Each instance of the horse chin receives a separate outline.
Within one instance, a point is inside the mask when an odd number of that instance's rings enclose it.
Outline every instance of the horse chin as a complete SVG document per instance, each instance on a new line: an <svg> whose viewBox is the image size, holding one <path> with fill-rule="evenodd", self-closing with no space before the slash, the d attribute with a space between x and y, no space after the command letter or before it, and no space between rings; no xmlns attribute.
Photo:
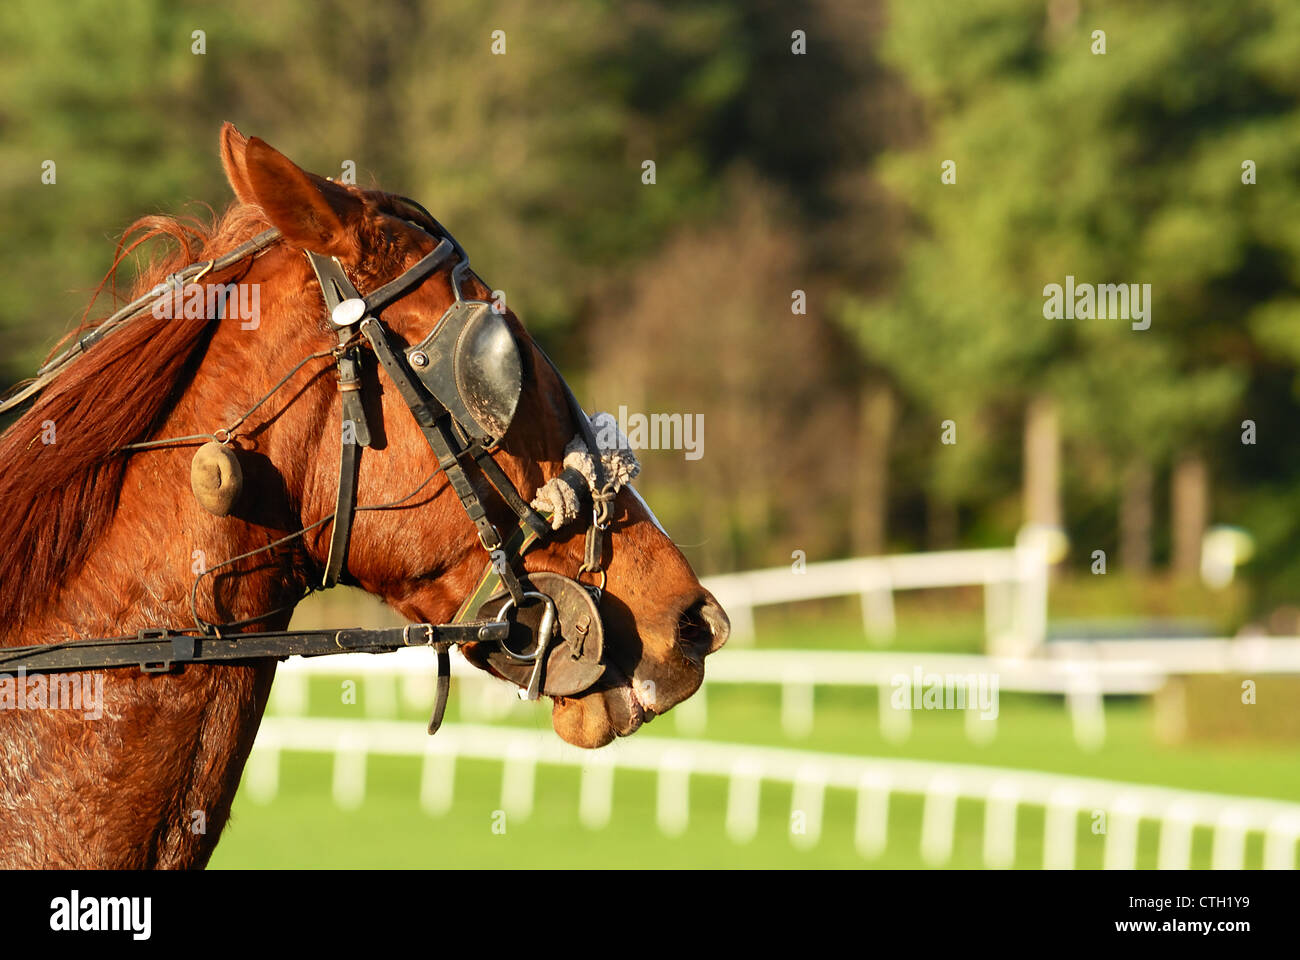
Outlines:
<svg viewBox="0 0 1300 960"><path fill-rule="evenodd" d="M616 685L590 691L574 697L556 697L553 704L552 721L555 732L567 742L576 746L592 749L605 746L616 738L633 734L653 715L646 711L638 699L630 683L624 682Z"/></svg>

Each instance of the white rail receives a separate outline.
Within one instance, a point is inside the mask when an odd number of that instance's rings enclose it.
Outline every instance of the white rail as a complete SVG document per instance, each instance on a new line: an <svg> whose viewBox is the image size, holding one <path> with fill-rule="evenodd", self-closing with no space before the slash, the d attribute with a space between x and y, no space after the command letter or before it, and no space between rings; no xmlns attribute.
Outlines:
<svg viewBox="0 0 1300 960"><path fill-rule="evenodd" d="M735 842L746 843L757 834L762 781L793 785L790 840L797 846L812 847L820 840L825 789L832 788L857 792L855 844L862 857L877 858L888 845L890 795L900 793L924 797L920 852L926 863L938 866L952 859L957 799L973 799L985 805L983 859L989 867L1009 867L1016 861L1018 808L1028 804L1045 808L1044 868L1074 868L1080 812L1105 825L1104 866L1129 869L1136 865L1140 819L1160 821L1158 867L1179 870L1190 866L1193 827L1213 830L1212 866L1233 869L1243 866L1247 833L1263 832L1265 868L1294 869L1300 826L1300 804L981 766L825 754L759 746L633 737L594 752L564 745L553 733L479 725L447 725L432 739L417 724L271 717L263 722L245 775L244 788L254 802L269 802L278 790L280 752L289 750L334 754L334 798L341 807L354 810L365 801L366 758L370 753L422 758L421 806L432 815L446 814L453 801L456 758L502 761L501 807L508 818L527 819L534 805L535 769L538 763L580 768L579 814L584 825L594 830L610 822L616 769L657 772L657 824L665 835L679 835L689 825L689 778L698 775L728 778L726 829Z"/></svg>
<svg viewBox="0 0 1300 960"><path fill-rule="evenodd" d="M1076 741L1085 749L1098 749L1105 740L1104 696L1150 694L1161 686L1165 672L1151 662L1043 661L961 655L778 650L735 650L709 659L704 688L672 711L679 730L694 737L703 734L707 724L707 690L722 685L772 684L781 688L781 720L784 733L793 739L810 735L814 725L814 691L817 686L873 687L878 690L878 718L882 735L892 743L906 742L912 731L911 711L892 708L892 698L901 683L910 683L919 669L922 683L931 677L995 678L998 690L1064 696ZM270 707L274 715L300 715L306 712L309 678L327 676L359 680L363 686L349 693L349 703L360 703L367 716L387 719L397 715L399 690L408 707L425 710L433 703L432 656L428 651L412 649L375 657L292 658L279 668ZM453 655L454 693L465 717L498 721L530 707L519 703L509 687ZM988 743L997 735L997 716L969 708L964 713L966 733L974 743Z"/></svg>
<svg viewBox="0 0 1300 960"><path fill-rule="evenodd" d="M1016 548L954 551L868 557L757 570L706 578L704 584L726 609L731 620L733 643L743 646L753 643L755 607L854 595L860 596L864 629L868 637L881 644L890 641L895 634L894 592L900 590L971 586L984 586L987 645L990 653L1024 655L1043 644L1046 634L1048 575L1045 544L1028 532Z"/></svg>
<svg viewBox="0 0 1300 960"><path fill-rule="evenodd" d="M1098 749L1106 739L1105 696L1154 694L1170 675L1219 672L1300 673L1300 638L1211 638L1167 641L1111 641L1048 645L1049 657L1014 658L951 654L784 650L728 650L708 661L705 687L672 711L680 730L694 737L703 734L707 723L707 690L718 685L770 684L781 687L781 719L784 732L793 739L810 734L814 724L814 689L819 686L876 687L881 735L894 744L906 741L912 733L912 710L893 708L892 697L904 684L927 683L930 678L986 678L998 691L1064 696L1077 745L1088 750ZM427 709L432 702L432 655L427 651L412 649L374 657L293 658L280 667L273 694L272 713L299 715L306 711L309 677L322 675L361 680L365 687L357 692L367 715L386 719L397 714L399 680L406 703L416 709ZM458 656L454 658L457 700L470 718L499 719L528 706L519 704L508 686L469 666ZM997 735L997 713L967 708L964 715L966 734L975 743L987 743Z"/></svg>
<svg viewBox="0 0 1300 960"><path fill-rule="evenodd" d="M1054 641L1047 646L1045 653L1049 659L1068 661L1088 660L1099 665L1123 662L1146 662L1157 664L1165 674L1264 673L1300 673L1300 637L1244 636L1230 638L1212 637L1166 639L1134 638L1112 638L1100 640Z"/></svg>

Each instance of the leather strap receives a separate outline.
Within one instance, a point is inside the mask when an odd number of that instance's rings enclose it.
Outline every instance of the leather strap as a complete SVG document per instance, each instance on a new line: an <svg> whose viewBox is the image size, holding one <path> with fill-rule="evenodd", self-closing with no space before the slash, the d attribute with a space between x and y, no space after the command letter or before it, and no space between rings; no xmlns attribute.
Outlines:
<svg viewBox="0 0 1300 960"><path fill-rule="evenodd" d="M166 630L142 630L134 637L77 640L0 649L0 671L51 672L133 666L149 673L163 672L183 663L210 663L267 658L282 659L291 655L316 656L356 652L385 653L407 646L432 646L446 657L446 645L508 639L510 625L504 622L471 621L445 625L417 624L379 630L353 629L334 631L286 631L239 633L224 637L176 633ZM440 671L445 661L439 657Z"/></svg>
<svg viewBox="0 0 1300 960"><path fill-rule="evenodd" d="M357 500L356 486L358 477L360 442L351 442L346 438L341 442L340 471L334 517L332 524L330 542L322 586L327 589L337 584L345 568Z"/></svg>
<svg viewBox="0 0 1300 960"><path fill-rule="evenodd" d="M353 324L338 329L337 367L342 417L340 444L340 469L334 516L322 586L327 589L338 583L345 570L351 531L355 515L360 448L371 444L371 436L361 396L360 352L352 343L357 325ZM308 252L308 259L320 285L327 315L332 317L335 307L346 300L357 299L359 295L337 259Z"/></svg>
<svg viewBox="0 0 1300 960"><path fill-rule="evenodd" d="M134 319L152 306L162 296L170 296L177 285L181 287L195 278L210 277L259 253L280 239L282 233L276 228L270 228L214 260L191 265L167 278L167 290L160 292L158 286L123 307L82 336L68 348L37 370L37 378L45 378L94 345L122 324ZM7 400L0 407L0 412L7 410L11 402Z"/></svg>
<svg viewBox="0 0 1300 960"><path fill-rule="evenodd" d="M489 561L486 566L475 587L462 603L452 620L453 623L465 622L474 618L476 613L489 598L498 593L501 587L505 585L505 580L497 571L495 563ZM521 522L505 541L502 549L508 558L522 558L532 546L542 538L537 532Z"/></svg>
<svg viewBox="0 0 1300 960"><path fill-rule="evenodd" d="M487 449L481 444L476 442L467 450L493 487L521 521L542 536L548 535L550 528L546 521L526 502Z"/></svg>
<svg viewBox="0 0 1300 960"><path fill-rule="evenodd" d="M433 644L436 655L435 700L427 731L430 736L434 735L442 724L449 695L450 687L450 662L447 643L435 642Z"/></svg>
<svg viewBox="0 0 1300 960"><path fill-rule="evenodd" d="M444 237L433 250L414 265L390 282L376 289L364 297L366 308L366 315L376 315L385 307L400 298L419 285L456 252L456 245Z"/></svg>
<svg viewBox="0 0 1300 960"><path fill-rule="evenodd" d="M455 440L450 427L451 416L410 375L404 362L392 345L382 321L368 316L361 324L361 330L408 406L466 513L475 526L481 545L490 553L503 547L500 534L490 520L474 486L465 472L459 458L466 452ZM516 602L522 603L524 591L508 562L498 570Z"/></svg>

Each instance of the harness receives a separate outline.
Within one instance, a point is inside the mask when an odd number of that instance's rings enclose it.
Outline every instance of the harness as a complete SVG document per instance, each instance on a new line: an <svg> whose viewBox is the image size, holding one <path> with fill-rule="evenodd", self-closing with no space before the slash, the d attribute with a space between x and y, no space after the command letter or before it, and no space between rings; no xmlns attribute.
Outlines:
<svg viewBox="0 0 1300 960"><path fill-rule="evenodd" d="M406 646L430 646L436 653L436 698L427 732L434 734L442 722L450 687L449 647L467 643L491 645L486 660L493 670L518 685L521 699L574 695L590 687L604 673L604 630L599 608L604 583L603 537L620 478L607 479L601 448L590 420L552 360L536 347L559 380L581 443L591 455L589 473L567 465L558 479L580 497L579 515L588 515L583 560L575 579L553 573L526 573L522 561L526 552L553 532L550 511L533 509L491 456L513 421L523 389L523 367L518 344L497 305L466 297L462 288L471 266L463 248L423 207L403 197L394 202L410 207L406 221L435 240L436 248L396 278L362 296L337 259L306 251L338 341L334 349L305 357L233 424L210 434L147 441L120 448L125 452L200 442L223 451L240 473L229 446L238 427L309 361L331 356L335 361L343 425L335 513L280 539L215 565L197 576L190 592L195 628L142 630L136 636L73 640L0 649L0 670L44 672L135 666L147 673L167 672L179 665L357 652L384 653ZM422 623L377 630L221 632L256 622L299 601L247 619L214 625L198 616L197 591L203 577L332 523L321 589L336 585L345 574L351 532L357 512L394 508L414 497L439 472L444 474L473 525L487 558L484 571L449 624ZM373 441L362 397L363 341L370 346L437 458L438 469L406 496L387 504L358 506L357 483L361 455ZM2 414L33 396L87 349L179 287L261 253L281 237L273 227L218 259L185 267L164 284L122 308L42 368L0 404ZM455 299L423 340L403 350L381 318L384 311L454 259L450 280ZM466 468L471 462L518 521L503 538L491 520ZM437 228L437 236L411 218L417 213ZM598 583L581 583L583 575L597 576Z"/></svg>

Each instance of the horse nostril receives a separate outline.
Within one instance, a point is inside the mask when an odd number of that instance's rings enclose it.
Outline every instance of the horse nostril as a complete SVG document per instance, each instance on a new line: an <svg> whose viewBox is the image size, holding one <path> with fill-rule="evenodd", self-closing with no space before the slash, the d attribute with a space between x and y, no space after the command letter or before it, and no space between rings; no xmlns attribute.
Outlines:
<svg viewBox="0 0 1300 960"><path fill-rule="evenodd" d="M709 633L708 629L701 614L702 601L689 608L680 615L677 628L678 638L681 642L688 644L694 644Z"/></svg>
<svg viewBox="0 0 1300 960"><path fill-rule="evenodd" d="M729 621L722 609L711 596L706 596L685 609L679 617L677 628L678 641L683 645L701 654L712 653L721 647L728 638L730 626Z"/></svg>

